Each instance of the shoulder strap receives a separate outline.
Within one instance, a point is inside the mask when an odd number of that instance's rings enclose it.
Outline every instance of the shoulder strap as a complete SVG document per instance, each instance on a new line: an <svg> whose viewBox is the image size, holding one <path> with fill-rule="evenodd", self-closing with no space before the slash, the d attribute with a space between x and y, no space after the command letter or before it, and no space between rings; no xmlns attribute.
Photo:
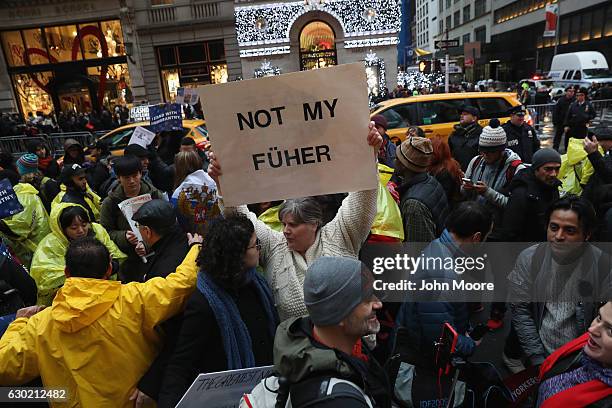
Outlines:
<svg viewBox="0 0 612 408"><path fill-rule="evenodd" d="M370 400L362 390L356 385L350 381L328 376L318 376L298 383L292 384L291 387L290 399L292 408L299 408L316 407L321 403L325 401L330 401L338 398L342 398L348 401L349 399L355 402L351 404L347 404L347 406L357 406L364 405L373 408L372 404Z"/></svg>
<svg viewBox="0 0 612 408"><path fill-rule="evenodd" d="M520 159L516 159L511 162L509 167L507 168L505 176L506 178L506 184L510 183L510 182L514 176L517 170L518 166L522 164L522 160Z"/></svg>

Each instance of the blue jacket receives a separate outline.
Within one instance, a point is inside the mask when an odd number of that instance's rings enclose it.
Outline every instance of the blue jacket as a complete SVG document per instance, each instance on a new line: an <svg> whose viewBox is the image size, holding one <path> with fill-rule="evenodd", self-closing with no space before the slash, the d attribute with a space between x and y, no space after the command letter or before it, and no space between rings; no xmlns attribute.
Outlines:
<svg viewBox="0 0 612 408"><path fill-rule="evenodd" d="M413 333L420 334L421 346L425 347L424 352L433 351L433 344L439 339L442 329L442 325L446 322L450 323L459 335L455 351L462 356L469 356L474 352L475 342L465 334L470 328L468 303L446 302L405 302L401 306L396 319L397 326L407 327ZM439 238L431 242L424 251L424 257L459 257L467 255L453 241L449 232L445 229ZM453 270L431 270L417 271L416 274L423 274L428 280L435 279L440 282L446 281L450 282L457 276ZM427 348L431 345L431 349Z"/></svg>

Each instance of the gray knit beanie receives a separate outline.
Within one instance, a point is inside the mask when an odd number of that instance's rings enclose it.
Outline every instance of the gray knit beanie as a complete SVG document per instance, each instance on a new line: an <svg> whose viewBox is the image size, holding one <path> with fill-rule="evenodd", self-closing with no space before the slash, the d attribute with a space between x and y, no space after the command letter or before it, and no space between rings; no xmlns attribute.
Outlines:
<svg viewBox="0 0 612 408"><path fill-rule="evenodd" d="M535 152L532 158L532 167L535 171L542 166L547 163L556 163L561 164L561 157L559 153L555 150L550 148L543 148Z"/></svg>
<svg viewBox="0 0 612 408"><path fill-rule="evenodd" d="M484 127L480 136L479 141L479 150L484 152L491 151L497 151L504 150L506 146L507 141L507 137L505 131L500 125L499 119L491 119L488 126Z"/></svg>
<svg viewBox="0 0 612 408"><path fill-rule="evenodd" d="M363 301L362 286L362 268L367 268L358 260L346 257L319 257L308 268L304 282L304 299L311 321L318 326L331 326L336 325L349 315L357 305Z"/></svg>

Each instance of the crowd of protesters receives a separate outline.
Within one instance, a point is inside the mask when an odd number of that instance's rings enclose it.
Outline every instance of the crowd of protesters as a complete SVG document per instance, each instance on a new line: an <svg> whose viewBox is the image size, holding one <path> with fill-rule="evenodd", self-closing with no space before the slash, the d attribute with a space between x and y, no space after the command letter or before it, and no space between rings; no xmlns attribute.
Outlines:
<svg viewBox="0 0 612 408"><path fill-rule="evenodd" d="M493 271L495 282L507 282L511 300L491 304L485 330L494 331L510 324L501 359L512 374L539 366L540 385L524 405L542 407L612 406L612 302L600 301L611 294L611 255L592 244L612 238L612 129L606 126L589 130L588 100L567 101L563 123L570 148L582 151L577 161L540 146L536 133L524 120L526 112L522 106L511 109L507 124L493 118L485 127L478 124L480 112L470 105L459 108L460 119L449 138L426 138L422 128L411 126L404 141L396 147L386 134L387 118L377 114L358 142L369 146L378 159L379 185L369 190L233 207L223 204L223 157L199 151L191 138L169 143L174 134L159 134L150 146L128 145L122 157L111 156L104 142L86 146L67 139L63 161L54 161L43 141L34 141L17 161L0 154L0 179L9 181L22 208L0 219L0 281L10 288L1 302L3 334L0 340L0 386L41 384L48 388L65 389L72 406L143 406L153 401L160 407L174 407L198 374L273 365L276 377L257 386L240 401L243 407L295 406L342 407L443 406L447 401L435 391L429 399L415 396L429 386L440 386L435 344L445 322L457 332L456 355L467 358L488 341L474 335L472 320L483 304L453 301L420 302L407 296L404 302L383 302L373 287L373 275L359 259L365 242L423 243L425 256L465 257L474 245L483 242L535 242L516 255L516 263L506 270ZM528 295L559 287L567 301L532 302ZM426 271L428 280L451 281L456 273L447 267ZM151 198L128 216L120 206L127 200L145 195ZM115 115L108 111L95 120L115 127ZM85 119L64 116L56 126ZM45 127L45 118L32 115L31 123ZM398 356L403 360L399 368L389 363ZM585 294L584 279L594 283Z"/></svg>

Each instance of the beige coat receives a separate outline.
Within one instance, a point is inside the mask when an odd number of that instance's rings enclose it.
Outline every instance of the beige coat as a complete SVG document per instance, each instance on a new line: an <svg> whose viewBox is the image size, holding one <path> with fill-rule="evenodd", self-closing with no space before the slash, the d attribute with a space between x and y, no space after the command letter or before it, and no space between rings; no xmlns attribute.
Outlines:
<svg viewBox="0 0 612 408"><path fill-rule="evenodd" d="M260 262L264 270L266 278L273 291L274 297L281 321L294 317L300 317L308 314L304 303L303 286L305 274L308 267L316 258L323 256L343 256L357 258L360 248L367 238L377 211L377 189L373 189L349 194L342 204L335 218L318 231L314 243L305 253L305 257L289 249L283 233L272 230L244 206L232 208L225 208L221 205L223 215L236 211L245 215L251 220L255 227L255 232L262 245L260 256Z"/></svg>

